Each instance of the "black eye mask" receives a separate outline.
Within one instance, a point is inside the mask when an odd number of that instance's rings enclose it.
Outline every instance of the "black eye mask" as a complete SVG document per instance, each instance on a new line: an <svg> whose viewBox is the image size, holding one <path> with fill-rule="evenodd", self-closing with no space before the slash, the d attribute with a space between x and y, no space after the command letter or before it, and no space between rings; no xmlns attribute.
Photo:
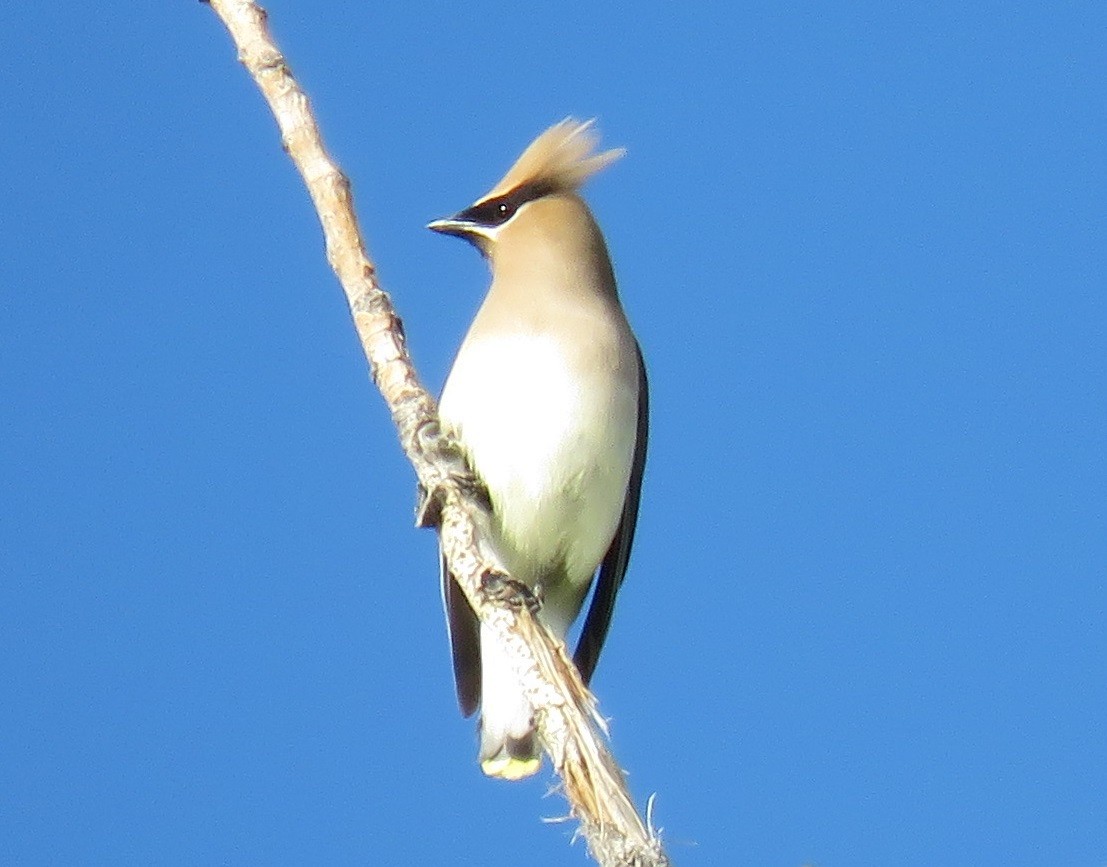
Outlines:
<svg viewBox="0 0 1107 867"><path fill-rule="evenodd" d="M477 204L459 213L456 218L491 229L502 225L511 219L522 205L542 197L554 190L547 184L524 184L508 193Z"/></svg>

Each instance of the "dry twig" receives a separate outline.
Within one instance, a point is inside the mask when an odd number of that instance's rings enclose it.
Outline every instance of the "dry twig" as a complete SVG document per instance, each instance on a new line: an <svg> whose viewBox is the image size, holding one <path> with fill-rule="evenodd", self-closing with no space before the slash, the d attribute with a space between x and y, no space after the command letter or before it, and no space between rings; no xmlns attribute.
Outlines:
<svg viewBox="0 0 1107 867"><path fill-rule="evenodd" d="M266 12L251 0L208 0L233 37L241 61L260 88L276 119L284 146L303 178L322 222L328 259L342 286L374 380L391 411L403 448L426 495L420 523L438 526L443 549L451 570L483 623L490 626L513 655L515 667L536 714L540 736L595 860L606 867L656 867L669 863L653 830L638 816L621 773L606 746L594 699L582 682L563 645L542 628L526 607L490 590L503 573L486 543L487 507L455 444L439 431L436 403L420 383L405 346L402 325L389 299L377 283L374 265L368 258L353 208L349 181L327 154L307 99L269 33Z"/></svg>

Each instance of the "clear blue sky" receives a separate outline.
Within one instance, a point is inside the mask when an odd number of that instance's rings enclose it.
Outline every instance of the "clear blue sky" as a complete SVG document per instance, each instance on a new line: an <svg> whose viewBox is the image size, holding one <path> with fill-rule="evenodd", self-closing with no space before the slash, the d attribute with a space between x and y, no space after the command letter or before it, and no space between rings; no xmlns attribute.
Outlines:
<svg viewBox="0 0 1107 867"><path fill-rule="evenodd" d="M1101 865L1107 862L1107 302L1107 8L1098 3L560 4L558 14L509 3L407 4L271 2L274 31L313 99L331 150L352 179L366 234L426 381L437 390L488 278L473 250L422 228L485 192L537 131L566 116L598 117L605 141L629 156L589 184L653 378L653 433L636 553L595 685L639 802L657 792L656 818L679 865ZM547 791L548 775L516 786L485 780L476 768L473 725L457 716L438 594L433 534L412 529L413 480L367 372L306 195L218 19L196 1L109 6L65 1L0 8L0 190L0 862L7 864L586 864Z"/></svg>

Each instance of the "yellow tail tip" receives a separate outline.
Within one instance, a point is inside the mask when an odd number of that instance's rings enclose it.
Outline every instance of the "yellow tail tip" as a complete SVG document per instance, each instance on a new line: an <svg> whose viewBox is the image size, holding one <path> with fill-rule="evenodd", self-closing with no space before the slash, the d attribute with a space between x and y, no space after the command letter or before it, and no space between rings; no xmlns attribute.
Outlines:
<svg viewBox="0 0 1107 867"><path fill-rule="evenodd" d="M541 757L530 757L523 759L506 756L497 756L481 762L482 771L488 776L513 781L521 780L534 775L541 766Z"/></svg>

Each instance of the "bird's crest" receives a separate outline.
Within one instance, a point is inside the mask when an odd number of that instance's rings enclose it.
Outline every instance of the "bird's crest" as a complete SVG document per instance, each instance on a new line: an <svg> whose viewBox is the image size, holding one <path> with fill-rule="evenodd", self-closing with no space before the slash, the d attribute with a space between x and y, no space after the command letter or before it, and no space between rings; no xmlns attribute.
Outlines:
<svg viewBox="0 0 1107 867"><path fill-rule="evenodd" d="M532 142L500 181L481 201L495 198L525 185L535 185L558 191L573 191L592 175L621 157L626 152L621 148L594 153L600 137L593 128L594 120L582 122L567 118L546 130Z"/></svg>

